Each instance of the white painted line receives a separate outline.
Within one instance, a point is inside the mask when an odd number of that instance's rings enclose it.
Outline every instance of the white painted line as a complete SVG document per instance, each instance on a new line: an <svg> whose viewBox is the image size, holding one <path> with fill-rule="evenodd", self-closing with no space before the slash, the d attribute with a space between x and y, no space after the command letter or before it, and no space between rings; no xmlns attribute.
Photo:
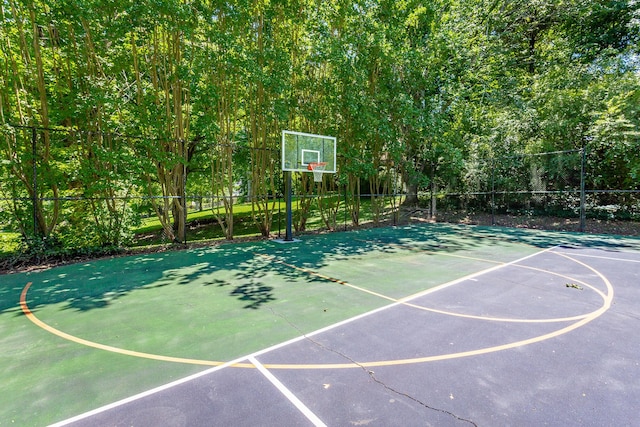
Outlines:
<svg viewBox="0 0 640 427"><path fill-rule="evenodd" d="M394 304L401 304L449 287L465 281L475 279L475 278L492 272L518 263L546 252L551 251L554 247L545 249L512 261L496 265L487 269L476 272L437 286L400 299Z"/></svg>
<svg viewBox="0 0 640 427"><path fill-rule="evenodd" d="M314 425L319 427L322 426L326 427L326 425L301 401L281 382L268 370L252 356L248 360L272 383L287 399L293 403L295 407L311 421Z"/></svg>
<svg viewBox="0 0 640 427"><path fill-rule="evenodd" d="M561 251L554 251L554 253L562 254L567 255L579 257L584 257L600 259L625 262L640 263L640 260L629 259L616 257L611 257L592 255ZM622 252L628 254L635 254L632 252Z"/></svg>
<svg viewBox="0 0 640 427"><path fill-rule="evenodd" d="M49 427L59 427L67 425L107 411L143 398L163 391L188 382L222 369L246 359L246 356L226 363L183 378L146 391L109 404L59 422L50 425Z"/></svg>

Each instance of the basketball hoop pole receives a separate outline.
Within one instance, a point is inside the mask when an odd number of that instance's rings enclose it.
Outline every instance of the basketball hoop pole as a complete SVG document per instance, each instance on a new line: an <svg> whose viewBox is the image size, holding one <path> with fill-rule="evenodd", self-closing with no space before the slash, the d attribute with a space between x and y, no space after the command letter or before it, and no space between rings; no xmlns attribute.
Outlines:
<svg viewBox="0 0 640 427"><path fill-rule="evenodd" d="M284 179L285 183L286 205L286 227L285 236L284 240L288 242L293 241L292 232L292 171L285 171L285 175Z"/></svg>

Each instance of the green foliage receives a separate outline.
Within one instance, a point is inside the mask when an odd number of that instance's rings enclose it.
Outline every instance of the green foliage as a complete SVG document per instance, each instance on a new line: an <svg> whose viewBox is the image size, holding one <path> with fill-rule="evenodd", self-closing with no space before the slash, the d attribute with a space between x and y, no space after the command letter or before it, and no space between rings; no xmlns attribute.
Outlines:
<svg viewBox="0 0 640 427"><path fill-rule="evenodd" d="M2 223L28 240L37 236L60 239L64 247L126 245L141 213L154 212L168 241L182 241L188 214L181 205L186 195L228 196L236 191L252 202L252 220L262 235L269 235L277 215L273 195L283 191L279 162L279 138L282 128L337 136L339 163L336 179L320 189L323 197L334 191L347 194L346 207L353 225L360 222L360 194L388 194L399 185L390 176L399 176L407 194L472 191L486 185L487 177L480 164L515 154L587 148L590 189L635 189L640 175L639 142L639 2L630 0L422 1L225 2L66 0L55 1L10 0L0 3L0 193L5 200L0 206ZM234 223L233 202L218 213L226 225ZM519 184L506 165L501 178L507 187ZM373 199L371 209L375 218L386 202ZM326 223L335 224L333 205ZM141 196L166 196L162 199L134 199ZM301 193L316 191L300 184ZM39 185L33 187L35 169Z"/></svg>

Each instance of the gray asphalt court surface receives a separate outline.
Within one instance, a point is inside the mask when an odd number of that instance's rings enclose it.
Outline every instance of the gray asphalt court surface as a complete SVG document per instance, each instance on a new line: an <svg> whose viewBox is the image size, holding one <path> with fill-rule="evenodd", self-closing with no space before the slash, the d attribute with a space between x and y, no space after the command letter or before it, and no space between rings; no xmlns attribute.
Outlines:
<svg viewBox="0 0 640 427"><path fill-rule="evenodd" d="M279 344L80 415L57 424L79 426L301 426L640 426L640 313L640 255L637 246L617 245L612 237L607 245L583 244L574 236L569 244L548 245L512 262L496 263L357 316ZM347 270L331 271L330 266L322 271L328 277L343 280ZM395 281L402 272L390 272L384 280Z"/></svg>

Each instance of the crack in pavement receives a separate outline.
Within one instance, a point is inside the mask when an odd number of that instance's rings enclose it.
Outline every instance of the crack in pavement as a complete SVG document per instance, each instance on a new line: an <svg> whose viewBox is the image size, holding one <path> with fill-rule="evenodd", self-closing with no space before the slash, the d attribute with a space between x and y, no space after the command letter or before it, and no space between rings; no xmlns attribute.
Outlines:
<svg viewBox="0 0 640 427"><path fill-rule="evenodd" d="M427 409L448 415L458 420L469 424L475 427L479 426L471 420L461 417L447 410L431 406L408 394L393 388L377 378L374 371L368 369L360 363L343 353L334 349L330 348L308 336L285 316L269 308L273 315L281 318L297 331L308 341L322 349L338 355L348 361L361 368L371 379L371 380L393 393L411 400Z"/></svg>

